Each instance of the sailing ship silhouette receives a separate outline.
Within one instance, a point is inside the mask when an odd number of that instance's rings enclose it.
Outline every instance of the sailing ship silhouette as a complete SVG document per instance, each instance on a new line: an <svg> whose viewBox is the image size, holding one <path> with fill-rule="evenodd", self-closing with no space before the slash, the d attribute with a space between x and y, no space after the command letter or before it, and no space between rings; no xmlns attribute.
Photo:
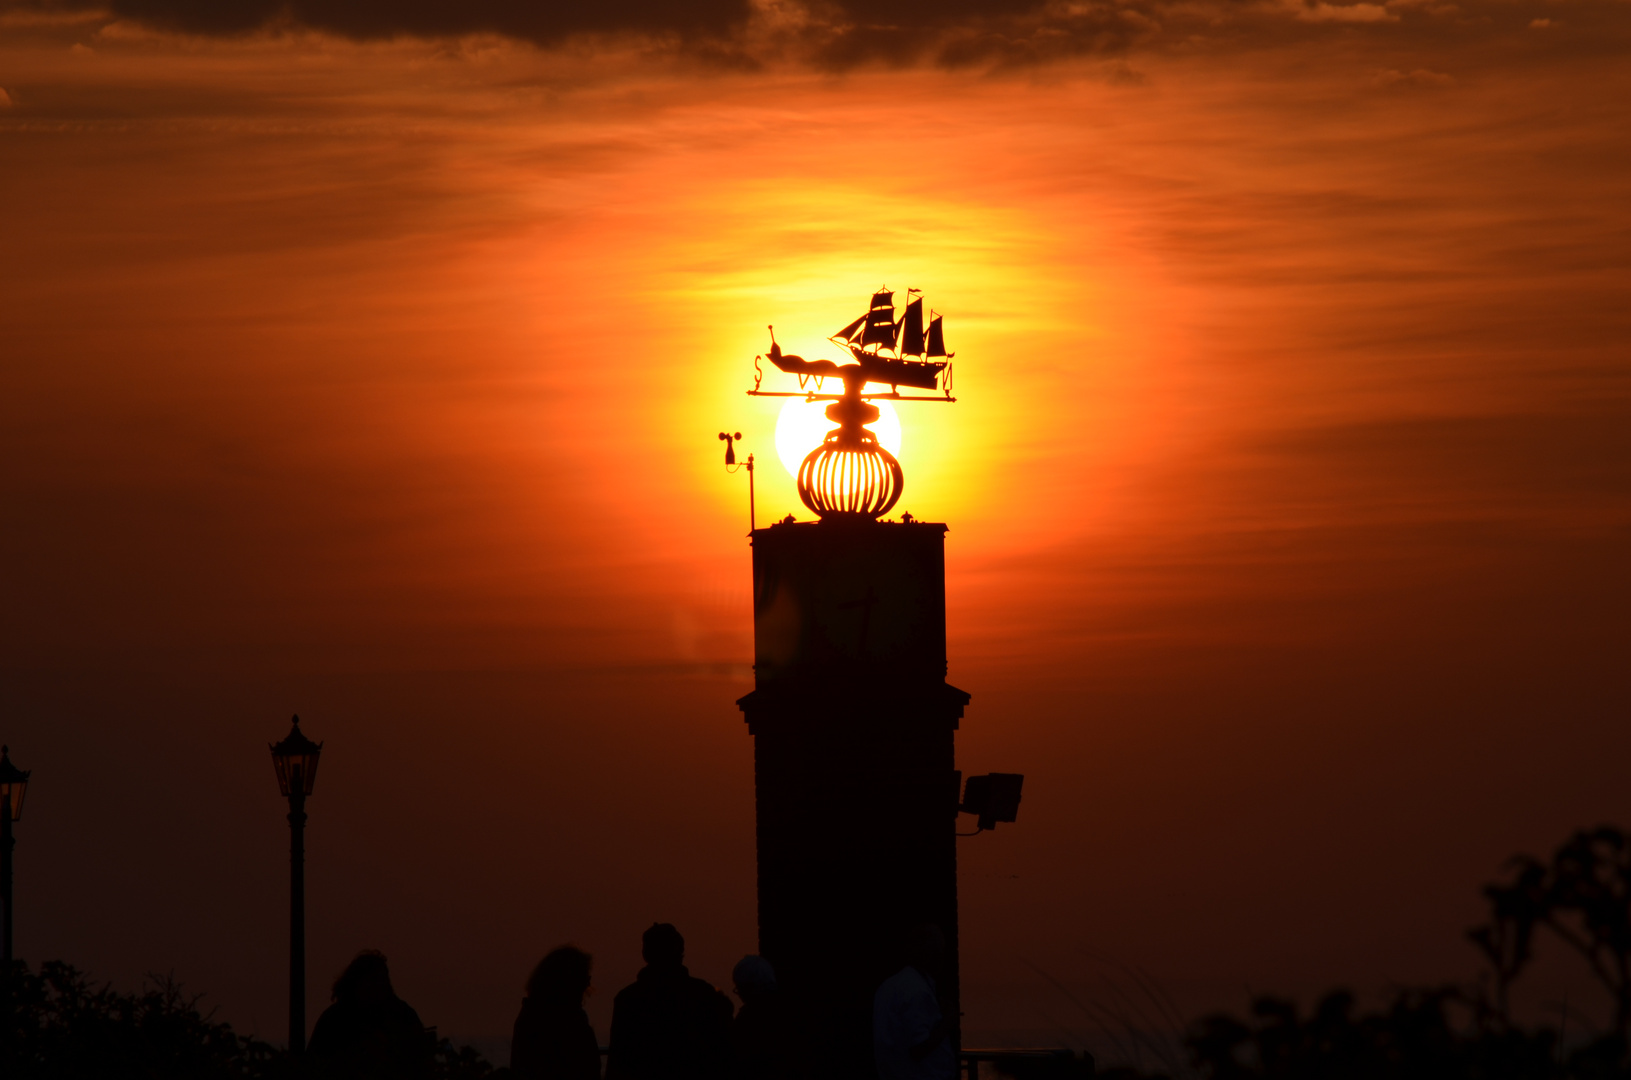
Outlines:
<svg viewBox="0 0 1631 1080"><path fill-rule="evenodd" d="M766 356L779 370L799 376L801 388L809 377L838 377L850 384L887 383L896 394L899 387L935 390L955 354L945 350L943 317L931 309L927 328L924 322L924 302L920 289L907 289L908 302L900 319L895 319L894 292L884 288L874 293L868 310L828 339L848 349L856 363L840 365L831 360L808 360L800 356L782 352L771 327L772 345Z"/></svg>

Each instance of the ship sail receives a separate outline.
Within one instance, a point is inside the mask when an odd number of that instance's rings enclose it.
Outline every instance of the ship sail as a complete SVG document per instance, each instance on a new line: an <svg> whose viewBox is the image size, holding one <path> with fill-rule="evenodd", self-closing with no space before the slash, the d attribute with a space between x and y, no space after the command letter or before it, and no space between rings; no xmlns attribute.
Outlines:
<svg viewBox="0 0 1631 1080"><path fill-rule="evenodd" d="M847 342L852 341L856 338L862 326L866 323L868 316L863 315L832 336Z"/></svg>
<svg viewBox="0 0 1631 1080"><path fill-rule="evenodd" d="M920 296L909 301L902 319L902 330L899 349L900 355L923 356L924 351L923 302Z"/></svg>
<svg viewBox="0 0 1631 1080"><path fill-rule="evenodd" d="M947 352L944 343L942 321L943 317L937 314L933 314L930 322L928 338L927 355L931 357L939 357L955 355Z"/></svg>
<svg viewBox="0 0 1631 1080"><path fill-rule="evenodd" d="M892 292L883 291L874 294L870 310L865 317L866 323L861 345L882 345L893 346L896 337L893 310Z"/></svg>

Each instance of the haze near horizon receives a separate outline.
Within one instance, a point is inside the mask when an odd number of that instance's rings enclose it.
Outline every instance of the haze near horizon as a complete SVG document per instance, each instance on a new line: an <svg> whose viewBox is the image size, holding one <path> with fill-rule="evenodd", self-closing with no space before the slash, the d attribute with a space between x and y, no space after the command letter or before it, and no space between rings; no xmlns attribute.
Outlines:
<svg viewBox="0 0 1631 1080"><path fill-rule="evenodd" d="M18 954L68 960L122 986L170 969L237 1026L274 1038L283 1028L286 827L265 750L295 712L327 748L307 835L313 1019L330 979L359 947L384 949L404 997L445 1034L502 1037L531 964L564 940L595 953L598 1032L653 919L681 926L695 972L721 984L755 941L751 744L736 707L752 665L745 484L721 471L717 430L740 430L757 461L759 523L803 509L774 451L775 404L743 396L769 335L810 356L883 285L929 293L956 352L956 405L901 407L904 511L947 524L950 681L974 694L958 742L962 770L1026 773L1021 820L960 844L965 1026L971 1042L1104 1044L1064 992L1106 999L1125 964L1150 974L1192 1015L1278 993L1475 978L1479 888L1517 850L1545 854L1573 827L1626 821L1631 436L1628 8L1621 2L1393 3L1125 4L855 8L612 5L586 26L492 5L482 19L239 5L9 5L0 10L0 195L9 211L0 281L0 556L5 572L0 725L19 765L35 770L17 849ZM1593 999L1586 973L1559 959L1519 1004Z"/></svg>

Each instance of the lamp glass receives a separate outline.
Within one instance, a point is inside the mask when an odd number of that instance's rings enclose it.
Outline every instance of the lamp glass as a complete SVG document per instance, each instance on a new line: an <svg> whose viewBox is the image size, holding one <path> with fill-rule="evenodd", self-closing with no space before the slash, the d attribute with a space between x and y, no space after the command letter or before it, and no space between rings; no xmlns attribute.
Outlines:
<svg viewBox="0 0 1631 1080"><path fill-rule="evenodd" d="M9 759L9 746L0 746L0 813L7 813L12 821L20 820L27 783L30 777L30 771L18 769Z"/></svg>
<svg viewBox="0 0 1631 1080"><path fill-rule="evenodd" d="M20 821L27 784L26 773L23 779L4 782L0 782L0 805L10 814L12 821Z"/></svg>
<svg viewBox="0 0 1631 1080"><path fill-rule="evenodd" d="M270 748L281 794L287 797L291 795L295 776L298 769L303 796L312 794L322 743L310 741L299 729L297 717L290 735Z"/></svg>
<svg viewBox="0 0 1631 1080"><path fill-rule="evenodd" d="M313 791L320 751L313 750L305 753L279 754L274 753L274 763L281 794L286 797L291 794L291 786L298 768L304 795L310 796Z"/></svg>

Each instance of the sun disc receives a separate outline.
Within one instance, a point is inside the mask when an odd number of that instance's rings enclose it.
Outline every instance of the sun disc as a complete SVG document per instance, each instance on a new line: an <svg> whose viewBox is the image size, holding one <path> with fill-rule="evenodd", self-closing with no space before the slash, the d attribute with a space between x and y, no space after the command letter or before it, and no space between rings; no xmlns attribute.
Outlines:
<svg viewBox="0 0 1631 1080"><path fill-rule="evenodd" d="M820 445L825 435L837 425L824 416L828 401L809 402L801 398L788 398L783 406L778 419L775 438L778 457L790 475L796 478L800 464L810 451ZM883 447L892 454L898 454L901 446L901 429L898 414L889 401L878 400L873 402L880 409L880 418L869 426Z"/></svg>

